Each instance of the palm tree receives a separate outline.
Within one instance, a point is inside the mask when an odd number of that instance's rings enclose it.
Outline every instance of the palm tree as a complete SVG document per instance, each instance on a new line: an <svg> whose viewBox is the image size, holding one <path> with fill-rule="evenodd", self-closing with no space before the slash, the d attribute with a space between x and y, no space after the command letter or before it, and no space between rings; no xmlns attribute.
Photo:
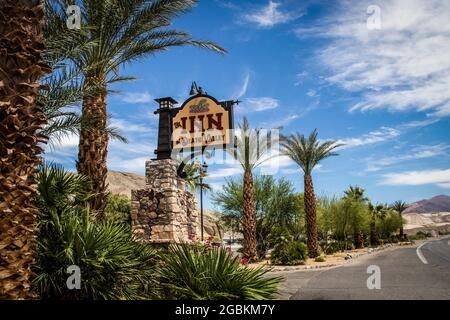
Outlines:
<svg viewBox="0 0 450 320"><path fill-rule="evenodd" d="M119 69L125 64L167 50L171 47L189 45L206 48L221 53L226 52L223 48L211 42L193 40L189 34L185 32L168 28L171 24L171 20L190 10L197 4L197 0L81 0L77 3L81 10L81 30L88 30L83 34L90 40L97 43L90 50L72 59L76 67L83 72L85 88L96 88L96 94L83 96L79 150L77 168L80 173L91 179L94 196L91 202L91 207L98 215L99 220L104 217L103 211L106 203L106 188L108 139L107 124L107 101L108 85L115 82L129 80L134 78L119 76ZM67 17L65 8L72 3L68 0L55 0L48 9L52 12L51 16L56 20L54 25L59 28L64 26Z"/></svg>
<svg viewBox="0 0 450 320"><path fill-rule="evenodd" d="M351 186L343 193L345 194L344 198L358 203L365 204L368 200L368 198L364 196L365 191L364 189L358 186ZM356 249L363 248L364 246L364 235L362 231L360 230L355 230L353 237L354 237L354 241L355 247Z"/></svg>
<svg viewBox="0 0 450 320"><path fill-rule="evenodd" d="M253 170L271 158L266 156L269 147L279 144L279 138L269 133L266 137L260 137L261 129L251 129L248 120L244 117L235 135L235 148L227 150L240 164L244 171L243 180L243 214L244 212L243 223L244 246L243 255L250 261L258 261L256 233L256 228L257 222L255 200L255 194L253 178Z"/></svg>
<svg viewBox="0 0 450 320"><path fill-rule="evenodd" d="M193 192L200 189L201 185L202 186L204 190L211 190L211 186L208 184L204 183L203 179L207 176L207 173L201 170L201 163L197 161L193 162L191 162L185 165L184 168L185 177L184 178L186 185L189 190Z"/></svg>
<svg viewBox="0 0 450 320"><path fill-rule="evenodd" d="M46 137L38 132L46 123L44 114L35 102L41 88L38 83L39 78L51 71L49 67L42 63L42 55L45 45L42 28L44 20L44 11L40 0L2 0L0 4L0 42L2 43L0 51L0 249L0 299L28 299L36 297L35 289L31 282L33 275L31 268L35 258L36 245L34 236L38 213L35 202L36 188L35 174L42 150L39 143L45 143Z"/></svg>
<svg viewBox="0 0 450 320"><path fill-rule="evenodd" d="M314 167L322 160L328 157L338 155L333 150L342 145L332 141L328 141L321 143L317 138L317 130L315 130L307 137L298 133L290 135L286 141L282 142L282 153L290 158L300 166L304 173L304 203L306 216L307 242L309 257L314 258L319 255L318 248L318 240L316 220L316 204L313 183L311 174Z"/></svg>
<svg viewBox="0 0 450 320"><path fill-rule="evenodd" d="M371 215L370 232L370 245L373 246L377 246L379 242L376 227L376 219L378 218L382 220L384 219L387 213L386 208L385 206L381 204L377 204L376 206L369 202L368 204L368 208Z"/></svg>
<svg viewBox="0 0 450 320"><path fill-rule="evenodd" d="M345 198L347 198L353 200L357 202L364 203L368 201L368 199L369 198L365 197L365 190L362 188L358 186L349 186L349 188L345 191L344 192Z"/></svg>
<svg viewBox="0 0 450 320"><path fill-rule="evenodd" d="M405 202L401 201L397 201L391 206L391 210L392 209L398 213L400 217L402 217L402 213L408 208L408 206ZM402 225L400 229L400 238L403 239L404 237L403 222Z"/></svg>

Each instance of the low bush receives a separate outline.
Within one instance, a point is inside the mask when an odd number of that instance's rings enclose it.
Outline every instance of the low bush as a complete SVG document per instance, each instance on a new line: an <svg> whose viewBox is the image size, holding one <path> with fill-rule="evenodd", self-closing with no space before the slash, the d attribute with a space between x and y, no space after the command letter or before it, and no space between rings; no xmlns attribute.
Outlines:
<svg viewBox="0 0 450 320"><path fill-rule="evenodd" d="M426 239L433 236L432 235L430 232L426 232L420 231L414 235L407 237L411 240L422 240Z"/></svg>
<svg viewBox="0 0 450 320"><path fill-rule="evenodd" d="M399 236L397 235L392 235L389 240L390 243L394 243L394 244L399 242Z"/></svg>
<svg viewBox="0 0 450 320"><path fill-rule="evenodd" d="M341 249L341 245L337 242L331 242L327 244L322 245L323 249L323 250L325 254L330 255L340 251Z"/></svg>
<svg viewBox="0 0 450 320"><path fill-rule="evenodd" d="M325 257L321 256L319 256L315 258L315 262L325 262L326 258L325 260Z"/></svg>
<svg viewBox="0 0 450 320"><path fill-rule="evenodd" d="M300 242L294 241L283 241L276 245L273 250L271 254L271 263L278 265L293 265L304 264L308 257L307 252L307 248L305 244Z"/></svg>
<svg viewBox="0 0 450 320"><path fill-rule="evenodd" d="M109 222L95 223L87 210L69 210L60 214L52 213L46 220L41 222L38 237L38 254L37 259L36 280L42 299L140 299L149 298L156 285L154 276L156 263L156 253L149 246L135 242L131 235L129 227L121 224L116 224ZM68 290L66 283L69 276L67 268L73 265L79 267L81 275L81 288L77 290Z"/></svg>
<svg viewBox="0 0 450 320"><path fill-rule="evenodd" d="M106 219L113 222L121 223L125 223L131 226L131 200L127 197L123 195L108 194L106 203L105 212Z"/></svg>
<svg viewBox="0 0 450 320"><path fill-rule="evenodd" d="M268 272L260 268L251 268L241 265L238 257L234 257L223 247L205 249L204 247L192 246L184 244L170 246L168 253L163 256L163 265L160 269L159 275L164 299L178 299L211 300L224 299L228 300L245 299L273 299L277 292L277 286L283 279L279 277L269 277L264 274Z"/></svg>
<svg viewBox="0 0 450 320"><path fill-rule="evenodd" d="M38 254L36 258L36 282L42 298L47 299L136 299L152 297L157 286L154 276L158 261L156 252L148 246L134 241L129 225L116 223L112 221L95 223L91 214L86 207L86 201L90 196L87 190L88 181L85 177L69 172L57 166L43 166L37 175L39 196L37 202L40 213L38 222L39 230L37 234ZM68 290L66 282L69 276L68 271L68 266L78 266L81 274L81 286L79 290Z"/></svg>

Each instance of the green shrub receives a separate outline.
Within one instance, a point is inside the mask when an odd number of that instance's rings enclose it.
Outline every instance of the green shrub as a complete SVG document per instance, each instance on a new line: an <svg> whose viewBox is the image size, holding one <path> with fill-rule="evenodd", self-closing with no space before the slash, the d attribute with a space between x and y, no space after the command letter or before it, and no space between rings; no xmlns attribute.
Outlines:
<svg viewBox="0 0 450 320"><path fill-rule="evenodd" d="M394 244L399 242L399 237L396 235L391 235L390 239L389 240L390 243L394 243Z"/></svg>
<svg viewBox="0 0 450 320"><path fill-rule="evenodd" d="M39 196L37 202L40 213L38 222L39 230L37 234L38 250L36 272L36 282L42 298L47 299L135 299L151 297L157 287L154 276L157 262L157 256L155 251L146 245L135 242L131 234L130 226L109 221L100 223L95 223L90 213L86 208L86 201L90 196L87 191L88 181L85 177L69 172L57 166L44 166L37 175ZM80 268L81 276L81 290L68 290L66 282L69 276L66 269L73 264Z"/></svg>
<svg viewBox="0 0 450 320"><path fill-rule="evenodd" d="M315 262L325 262L326 258L325 260L325 257L321 256L319 256L315 258Z"/></svg>
<svg viewBox="0 0 450 320"><path fill-rule="evenodd" d="M105 210L105 215L107 220L119 223L125 223L131 225L131 200L127 197L123 195L108 194L107 199Z"/></svg>
<svg viewBox="0 0 450 320"><path fill-rule="evenodd" d="M181 244L171 246L168 253L164 257L164 264L161 268L159 275L164 294L163 299L183 299L208 300L225 299L229 300L242 299L273 299L277 291L277 287L283 278L275 277L266 277L266 271L261 268L251 268L241 265L238 257L233 257L224 247L206 249L202 247Z"/></svg>
<svg viewBox="0 0 450 320"><path fill-rule="evenodd" d="M341 249L341 247L339 243L337 242L330 242L332 243L324 244L323 246L323 250L325 254L330 255L340 251Z"/></svg>
<svg viewBox="0 0 450 320"><path fill-rule="evenodd" d="M428 232L418 231L416 234L408 237L411 240L422 240L426 239L433 236L432 235L430 232Z"/></svg>
<svg viewBox="0 0 450 320"><path fill-rule="evenodd" d="M341 251L350 250L354 250L355 248L354 244L353 242L348 240L343 240L345 241L339 241L339 246Z"/></svg>
<svg viewBox="0 0 450 320"><path fill-rule="evenodd" d="M156 254L149 246L133 241L129 227L125 225L110 222L94 223L87 210L75 211L71 209L59 214L54 213L41 224L41 229L38 235L37 277L36 281L42 298L61 299L132 299L149 298L151 289L155 287L154 278L156 259ZM68 290L66 283L68 277L67 268L72 265L79 266L81 273L81 290Z"/></svg>
<svg viewBox="0 0 450 320"><path fill-rule="evenodd" d="M307 258L307 248L305 244L300 242L292 241L283 241L276 245L273 250L271 254L271 260L272 264L283 265L293 265L304 264Z"/></svg>

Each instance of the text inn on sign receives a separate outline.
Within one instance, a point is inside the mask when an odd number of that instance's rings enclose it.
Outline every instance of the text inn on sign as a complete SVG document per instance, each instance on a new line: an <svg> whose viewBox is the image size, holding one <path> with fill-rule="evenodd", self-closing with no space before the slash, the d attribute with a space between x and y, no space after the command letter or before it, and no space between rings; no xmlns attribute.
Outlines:
<svg viewBox="0 0 450 320"><path fill-rule="evenodd" d="M154 151L157 155L157 159L165 159L170 158L171 151L181 149L187 152L191 152L195 150L203 150L207 147L225 147L231 142L233 125L233 105L239 101L219 101L207 94L200 87L198 89L194 81L191 91L191 97L186 100L179 108L173 108L177 101L170 97L155 99L159 104L159 109L154 113L159 115L158 149Z"/></svg>

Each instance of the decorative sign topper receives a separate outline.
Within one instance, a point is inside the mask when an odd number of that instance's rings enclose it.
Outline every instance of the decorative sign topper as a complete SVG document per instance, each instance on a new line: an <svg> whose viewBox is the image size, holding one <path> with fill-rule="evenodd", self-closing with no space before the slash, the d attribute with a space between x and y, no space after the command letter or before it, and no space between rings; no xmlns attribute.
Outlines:
<svg viewBox="0 0 450 320"><path fill-rule="evenodd" d="M172 123L172 149L187 148L185 149L211 146L226 145L231 141L229 135L232 128L232 103L228 102L219 102L214 98L205 94L198 94L186 100L182 106L173 114Z"/></svg>

